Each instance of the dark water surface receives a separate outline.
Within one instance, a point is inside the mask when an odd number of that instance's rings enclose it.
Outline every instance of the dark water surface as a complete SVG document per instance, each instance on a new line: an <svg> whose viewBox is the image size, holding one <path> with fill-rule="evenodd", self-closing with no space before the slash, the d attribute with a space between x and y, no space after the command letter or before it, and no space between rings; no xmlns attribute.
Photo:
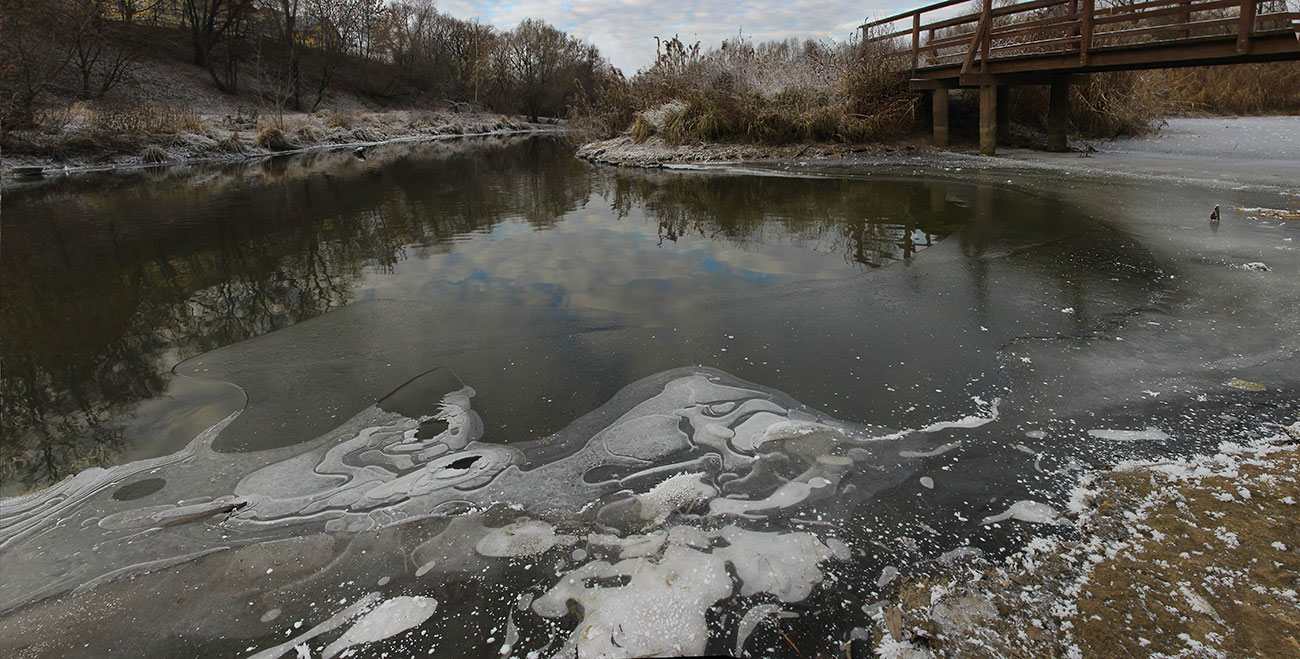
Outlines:
<svg viewBox="0 0 1300 659"><path fill-rule="evenodd" d="M286 641L338 651L361 611L424 613L437 612L362 650L482 655L613 648L615 654L674 651L789 653L789 644L835 652L867 619L884 566L905 567L961 547L997 552L1024 527L979 523L1024 498L1059 502L1072 473L1119 456L1163 454L1210 446L1241 417L1294 414L1293 381L1272 365L1295 351L1288 320L1219 285L1244 274L1205 262L1180 215L1155 206L1157 224L1127 225L1159 191L1097 184L1070 197L1051 184L922 168L629 171L589 167L560 139L530 138L380 147L366 160L326 153L227 167L101 175L6 191L3 201L3 494L17 495L81 476L1 507L0 647L37 656L83 646L149 655L250 654ZM1259 331L1240 331L1237 363L1191 349L1243 314ZM1226 226L1220 238L1242 253L1262 248L1272 228ZM636 629L640 606L697 614L656 622L662 646ZM1227 372L1273 381L1255 398L1214 388ZM165 608L175 613L146 631L127 621ZM1139 432L1143 441L1098 441L1088 430ZM99 611L65 638L52 631L85 610ZM726 564L732 576L718 596L705 592ZM804 618L784 628L767 623L781 610ZM343 621L308 639L301 634L336 617ZM662 590L684 573L696 587ZM695 502L654 515L663 500Z"/></svg>
<svg viewBox="0 0 1300 659"><path fill-rule="evenodd" d="M355 331L323 338L303 355L284 355L276 368L302 368L328 357L339 361L328 382L307 382L287 373L276 386L331 389L313 412L355 410L438 361L408 352L383 366L382 384L361 388L353 381L374 360L353 342L426 342L423 350L498 353L479 359L482 410L515 410L522 395L554 399L553 411L524 410L512 420L485 414L512 440L545 435L599 405L621 386L666 364L696 363L697 354L655 355L640 367L610 354L576 391L556 388L579 375L577 361L590 358L574 334L634 327L663 327L655 342L676 335L709 333L716 320L686 311L725 297L807 280L842 278L906 258L969 221L972 190L925 185L743 176L602 172L574 159L560 140L538 139L408 147L363 162L329 154L191 174L109 174L5 195L4 238L6 493L46 485L88 466L169 454L243 403L232 391L166 375L173 365L186 358L265 334L351 304L401 300L360 307ZM272 437L242 439L234 449L269 448L316 437L331 424L298 409ZM725 336L701 348L725 361ZM194 363L177 372L202 377L207 367ZM656 353L647 344L624 348Z"/></svg>

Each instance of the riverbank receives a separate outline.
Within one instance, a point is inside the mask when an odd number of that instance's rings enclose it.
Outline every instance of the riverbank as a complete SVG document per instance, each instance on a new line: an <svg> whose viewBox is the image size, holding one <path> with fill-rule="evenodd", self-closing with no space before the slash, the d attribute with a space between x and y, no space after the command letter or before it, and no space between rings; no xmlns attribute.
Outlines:
<svg viewBox="0 0 1300 659"><path fill-rule="evenodd" d="M1122 462L1114 470L1092 473L1073 491L1068 510L1058 518L1021 515L1022 519L1046 523L1046 531L999 564L978 558L925 568L907 577L877 611L876 654L886 657L1083 656L1292 656L1300 650L1300 543L1300 522L1297 518L1300 424L1263 428L1242 433L1241 442L1224 442L1215 454L1149 462Z"/></svg>
<svg viewBox="0 0 1300 659"><path fill-rule="evenodd" d="M997 171L1020 169L1042 171L1067 176L1083 174L1169 180L1213 187L1231 187L1244 184L1293 188L1300 173L1300 125L1300 116L1266 116L1258 117L1178 117L1167 119L1158 132L1144 137L1107 140L1072 140L1066 153L1052 153L1022 146L1000 147L998 157L980 156L974 142L942 149L932 146L923 134L888 142L856 145L826 143L773 146L717 143L673 145L654 135L640 144L627 135L582 145L576 155L595 164L642 168L727 166L758 164L765 167L830 166L867 170L875 168L913 165L959 172L964 170ZM1026 134L1016 140L1017 144L1034 143L1036 136Z"/></svg>
<svg viewBox="0 0 1300 659"><path fill-rule="evenodd" d="M581 145L575 155L594 164L628 167L655 168L676 165L692 165L775 160L828 160L853 156L881 156L904 155L939 151L917 136L886 143L845 144L829 143L796 143L781 145L769 145L726 143L671 144L659 136L652 136L640 143L627 135Z"/></svg>
<svg viewBox="0 0 1300 659"><path fill-rule="evenodd" d="M557 124L527 122L519 118L495 114L405 110L376 112L354 110L288 114L275 116L241 114L203 115L180 110L128 116L108 116L83 108L73 108L60 128L37 131L13 131L8 136L0 174L6 181L38 170L43 174L239 160L331 148L368 147L386 143L466 136L504 135L558 130Z"/></svg>

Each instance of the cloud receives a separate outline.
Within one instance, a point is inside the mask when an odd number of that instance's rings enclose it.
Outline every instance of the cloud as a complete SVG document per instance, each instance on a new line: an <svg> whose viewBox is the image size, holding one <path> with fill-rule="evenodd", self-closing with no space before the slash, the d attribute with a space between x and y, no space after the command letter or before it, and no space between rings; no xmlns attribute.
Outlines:
<svg viewBox="0 0 1300 659"><path fill-rule="evenodd" d="M537 0L444 0L438 3L440 10L462 19L478 19L502 29L509 29L525 18L539 18L597 46L612 63L630 75L652 63L655 52L655 37L668 38L678 34L686 42L700 41L706 46L714 46L743 30L745 35L759 41L794 37L843 40L851 37L858 26L869 17L878 17L914 8L923 2L902 0L739 0L731 2L712 0L571 0L564 2Z"/></svg>

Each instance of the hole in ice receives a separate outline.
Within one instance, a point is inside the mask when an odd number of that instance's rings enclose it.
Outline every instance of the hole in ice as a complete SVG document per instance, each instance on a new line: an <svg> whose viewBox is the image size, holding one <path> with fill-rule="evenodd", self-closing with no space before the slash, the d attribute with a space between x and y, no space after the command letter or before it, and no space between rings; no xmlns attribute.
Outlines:
<svg viewBox="0 0 1300 659"><path fill-rule="evenodd" d="M482 456L474 455L460 458L444 466L446 469L463 470L468 469L479 461Z"/></svg>
<svg viewBox="0 0 1300 659"><path fill-rule="evenodd" d="M167 481L161 478L149 478L126 485L114 491L112 496L115 500L122 501L129 501L139 499L155 493L162 489L166 485Z"/></svg>
<svg viewBox="0 0 1300 659"><path fill-rule="evenodd" d="M584 580L584 588L605 588L622 587L628 585L631 581L631 575L611 575L613 576L595 577L590 577Z"/></svg>
<svg viewBox="0 0 1300 659"><path fill-rule="evenodd" d="M416 439L430 439L436 437L449 429L449 424L443 420L432 419L420 423L416 435Z"/></svg>

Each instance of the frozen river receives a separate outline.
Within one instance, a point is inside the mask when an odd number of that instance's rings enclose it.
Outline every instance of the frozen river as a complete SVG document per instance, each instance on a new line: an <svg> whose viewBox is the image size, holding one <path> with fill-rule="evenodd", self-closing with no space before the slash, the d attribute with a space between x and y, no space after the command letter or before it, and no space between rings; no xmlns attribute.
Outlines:
<svg viewBox="0 0 1300 659"><path fill-rule="evenodd" d="M21 657L78 654L277 656L404 653L462 656L838 653L867 624L880 591L897 572L966 552L999 555L1028 533L1049 530L1076 475L1118 459L1189 453L1298 415L1300 145L1283 137L1251 141L1244 158L1218 156L1230 135L1178 119L1163 138L1103 145L1093 158L1017 153L993 161L955 156L837 164L793 163L651 172L591 168L553 137L377 148L366 162L328 153L218 169L88 176L4 192L4 434L0 513L0 651ZM1252 136L1291 120L1234 123Z"/></svg>

